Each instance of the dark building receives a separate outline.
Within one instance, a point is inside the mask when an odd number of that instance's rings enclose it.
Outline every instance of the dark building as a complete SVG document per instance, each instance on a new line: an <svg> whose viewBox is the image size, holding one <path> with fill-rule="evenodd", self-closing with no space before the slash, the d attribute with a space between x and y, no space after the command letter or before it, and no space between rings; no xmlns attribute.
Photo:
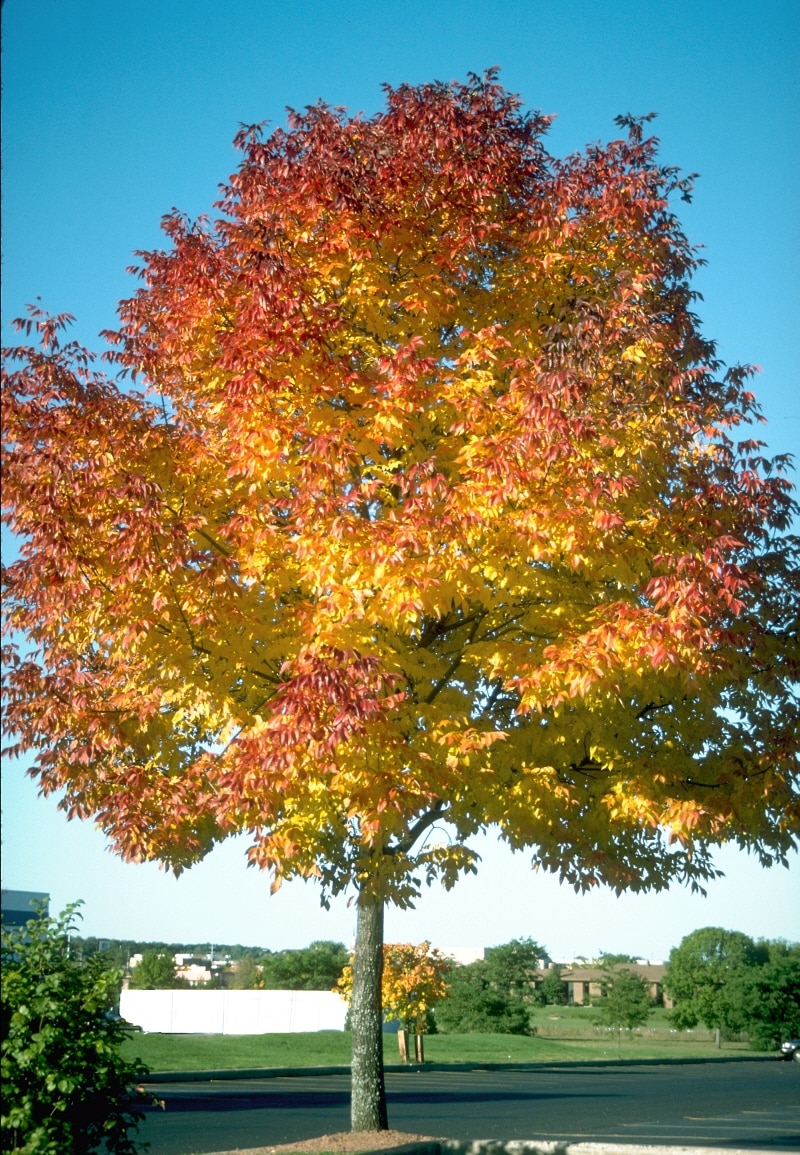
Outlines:
<svg viewBox="0 0 800 1155"><path fill-rule="evenodd" d="M35 892L3 889L1 893L2 917L2 923L6 926L24 926L31 918L35 917L42 903L46 914L49 910L49 894L42 892Z"/></svg>

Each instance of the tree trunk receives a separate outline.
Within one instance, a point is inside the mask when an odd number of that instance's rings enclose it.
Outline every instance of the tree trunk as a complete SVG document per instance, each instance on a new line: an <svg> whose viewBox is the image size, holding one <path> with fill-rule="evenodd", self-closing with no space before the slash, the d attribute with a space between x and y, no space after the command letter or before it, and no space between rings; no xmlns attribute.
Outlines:
<svg viewBox="0 0 800 1155"><path fill-rule="evenodd" d="M361 894L358 901L356 938L353 967L353 982L350 1009L352 1042L351 1091L351 1129L355 1132L384 1130L388 1128L383 1059L381 988L383 962L383 901L370 895Z"/></svg>

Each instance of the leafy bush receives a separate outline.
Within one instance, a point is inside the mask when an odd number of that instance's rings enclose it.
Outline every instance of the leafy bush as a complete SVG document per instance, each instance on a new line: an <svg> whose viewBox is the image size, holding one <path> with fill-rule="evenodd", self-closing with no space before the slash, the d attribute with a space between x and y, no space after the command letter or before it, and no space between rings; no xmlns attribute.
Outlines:
<svg viewBox="0 0 800 1155"><path fill-rule="evenodd" d="M436 1008L435 1017L439 1031L450 1033L468 1033L481 1032L520 1035L531 1034L529 1011L520 998L497 986L492 981L491 967L484 960L464 966L455 966L448 977L449 997Z"/></svg>
<svg viewBox="0 0 800 1155"><path fill-rule="evenodd" d="M126 1062L117 1050L127 1034L127 1027L115 1012L121 976L99 953L84 960L70 956L70 933L76 925L76 903L54 919L42 911L24 927L2 928L3 983L2 988L2 1150L24 1155L88 1155L93 1152L109 1152L115 1155L134 1155L140 1145L127 1135L145 1116L133 1106L132 1085L148 1071L140 1061Z"/></svg>

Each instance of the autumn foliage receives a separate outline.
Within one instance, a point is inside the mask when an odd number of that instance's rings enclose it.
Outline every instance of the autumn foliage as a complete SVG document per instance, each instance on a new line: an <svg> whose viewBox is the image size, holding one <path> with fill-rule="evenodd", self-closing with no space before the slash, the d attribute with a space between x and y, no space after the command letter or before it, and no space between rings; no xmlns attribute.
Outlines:
<svg viewBox="0 0 800 1155"><path fill-rule="evenodd" d="M467 840L487 825L573 886L655 887L714 874L707 847L729 839L779 862L797 838L797 569L789 482L747 427L759 417L745 368L724 369L699 329L690 282L697 260L669 204L689 186L660 161L641 121L624 119L620 138L559 161L545 151L546 116L524 114L491 74L468 82L387 89L385 110L367 119L317 104L268 136L252 127L238 133L241 163L222 193L217 220L164 219L168 248L141 255L139 290L122 305L109 369L61 336L63 322L32 310L20 326L35 342L9 351L3 406L4 517L23 545L4 573L7 635L4 723L45 793L56 793L68 815L95 819L122 856L185 868L230 834L248 833L251 861L275 877L317 876L327 894L348 887L405 905L435 876L449 885L475 862Z"/></svg>
<svg viewBox="0 0 800 1155"><path fill-rule="evenodd" d="M400 943L386 943L383 948L382 999L383 1016L386 1021L399 1020L404 1029L411 1029L420 1034L426 1033L426 1023L429 1012L448 995L447 976L453 964L427 941L420 944ZM345 968L336 989L349 1003L353 984L353 959Z"/></svg>

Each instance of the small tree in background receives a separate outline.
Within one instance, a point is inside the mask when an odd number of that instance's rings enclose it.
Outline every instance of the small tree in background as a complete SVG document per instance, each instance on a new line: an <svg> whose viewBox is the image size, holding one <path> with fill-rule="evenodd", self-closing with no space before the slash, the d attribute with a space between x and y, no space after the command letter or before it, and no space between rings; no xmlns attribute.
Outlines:
<svg viewBox="0 0 800 1155"><path fill-rule="evenodd" d="M644 978L625 968L612 970L601 982L602 996L599 1006L599 1018L601 1022L617 1030L618 1053L621 1053L621 1033L623 1028L629 1031L644 1024L652 1014L653 1004L648 984Z"/></svg>
<svg viewBox="0 0 800 1155"><path fill-rule="evenodd" d="M147 950L142 953L142 959L133 967L129 983L131 989L181 989L189 986L186 980L178 976L174 956L168 953L156 950Z"/></svg>
<svg viewBox="0 0 800 1155"><path fill-rule="evenodd" d="M411 1030L415 1037L415 1054L418 1061L424 1061L423 1037L429 1028L431 1013L436 1005L449 996L448 975L452 968L452 963L427 941L420 944L384 944L381 993L384 1021L399 1020L398 1041L401 1059L408 1060L408 1035ZM343 972L337 988L349 1002L352 994L353 966L348 965Z"/></svg>
<svg viewBox="0 0 800 1155"><path fill-rule="evenodd" d="M231 974L230 985L232 989L241 990L264 989L264 982L261 967L252 955L245 955L235 963Z"/></svg>
<svg viewBox="0 0 800 1155"><path fill-rule="evenodd" d="M145 1116L131 1104L133 1087L148 1069L138 1061L129 1062L120 1056L119 1047L126 1037L125 1025L115 1013L122 973L108 965L102 954L94 954L84 960L70 956L69 936L76 926L78 904L72 904L55 919L42 913L23 927L2 928L2 991L2 1150L33 1155L87 1155L92 1152L134 1155L140 1146L129 1135Z"/></svg>
<svg viewBox="0 0 800 1155"><path fill-rule="evenodd" d="M562 969L559 965L555 964L546 971L543 979L538 983L536 991L536 1000L538 1005L566 1005L568 1001L568 991L567 984L561 979Z"/></svg>

